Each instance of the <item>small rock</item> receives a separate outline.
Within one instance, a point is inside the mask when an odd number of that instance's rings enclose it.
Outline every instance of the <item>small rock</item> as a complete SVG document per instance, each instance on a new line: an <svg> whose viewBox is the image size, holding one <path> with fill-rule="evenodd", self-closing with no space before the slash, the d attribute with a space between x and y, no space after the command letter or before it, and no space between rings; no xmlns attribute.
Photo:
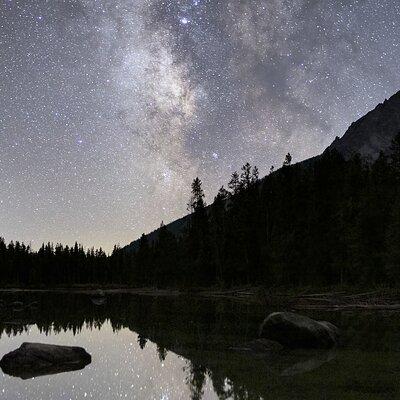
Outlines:
<svg viewBox="0 0 400 400"><path fill-rule="evenodd" d="M100 289L96 291L96 292L91 298L92 303L99 306L105 304L107 299L105 294L103 290Z"/></svg>

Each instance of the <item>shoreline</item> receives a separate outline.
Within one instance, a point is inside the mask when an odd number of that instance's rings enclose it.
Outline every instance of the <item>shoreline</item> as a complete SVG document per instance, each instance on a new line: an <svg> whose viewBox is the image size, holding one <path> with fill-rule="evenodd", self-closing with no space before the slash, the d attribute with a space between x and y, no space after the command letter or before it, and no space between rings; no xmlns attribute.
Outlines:
<svg viewBox="0 0 400 400"><path fill-rule="evenodd" d="M221 299L232 300L252 304L263 305L267 307L282 307L296 311L319 311L364 310L396 310L400 311L400 292L396 289L389 289L385 288L366 291L358 288L341 288L329 291L314 291L310 288L284 288L271 290L259 287L241 287L229 289L205 288L194 288L189 290L146 288L134 288L123 286L100 286L96 287L90 286L73 286L71 287L37 288L0 288L0 293L71 293L98 296L103 296L107 294L128 294L142 296L165 297L189 296L200 297L207 299Z"/></svg>

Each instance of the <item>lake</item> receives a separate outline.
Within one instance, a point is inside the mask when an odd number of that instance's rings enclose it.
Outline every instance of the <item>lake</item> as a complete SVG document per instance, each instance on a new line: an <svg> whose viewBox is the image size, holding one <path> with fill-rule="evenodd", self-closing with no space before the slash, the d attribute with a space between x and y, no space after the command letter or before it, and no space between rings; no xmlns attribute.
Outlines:
<svg viewBox="0 0 400 400"><path fill-rule="evenodd" d="M214 300L185 296L154 297L125 294L109 294L100 299L87 294L32 292L4 293L0 294L0 357L27 341L84 347L92 356L92 362L81 370L37 377L25 380L2 373L0 389L0 398L9 400L18 399L141 399L377 399L400 398L400 314L395 312L374 312L358 311L313 313L305 312L309 316L330 321L338 325L344 332L344 346L339 349L327 351L284 351L280 354L265 356L233 350L256 338L259 326L265 316L271 311L261 306L220 299Z"/></svg>

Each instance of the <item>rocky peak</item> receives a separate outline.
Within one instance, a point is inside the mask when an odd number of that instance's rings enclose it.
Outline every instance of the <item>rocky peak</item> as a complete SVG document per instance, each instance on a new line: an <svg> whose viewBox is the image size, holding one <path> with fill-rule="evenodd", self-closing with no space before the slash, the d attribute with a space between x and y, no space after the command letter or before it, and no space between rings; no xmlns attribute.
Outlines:
<svg viewBox="0 0 400 400"><path fill-rule="evenodd" d="M362 157L370 160L374 160L378 157L380 150L387 152L395 135L400 132L400 91L389 99L380 104L374 109L354 123L353 122L342 138L336 138L333 143L329 146L327 150L335 149L347 158L356 153L360 153Z"/></svg>

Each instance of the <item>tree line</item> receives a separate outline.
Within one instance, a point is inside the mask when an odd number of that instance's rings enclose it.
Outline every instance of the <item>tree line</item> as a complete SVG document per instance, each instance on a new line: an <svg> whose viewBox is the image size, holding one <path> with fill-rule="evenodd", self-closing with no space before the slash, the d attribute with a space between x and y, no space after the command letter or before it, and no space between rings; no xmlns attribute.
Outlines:
<svg viewBox="0 0 400 400"><path fill-rule="evenodd" d="M139 287L146 286L168 287L225 286L252 284L269 286L284 285L335 285L340 284L359 285L398 284L400 280L400 134L393 140L390 155L380 154L375 162L367 164L358 153L346 160L337 151L330 151L308 162L292 165L290 153L286 157L281 168L260 180L257 168L245 163L240 172L233 173L226 189L222 186L211 205L207 206L200 178L196 178L192 183L188 209L190 213L185 229L176 236L162 224L155 240L151 242L145 234L141 236L138 248L134 251L116 246L109 257L103 250L84 250L82 246L43 245L37 252L18 242L7 244L0 239L0 281L2 285L19 286L93 284L126 284Z"/></svg>

